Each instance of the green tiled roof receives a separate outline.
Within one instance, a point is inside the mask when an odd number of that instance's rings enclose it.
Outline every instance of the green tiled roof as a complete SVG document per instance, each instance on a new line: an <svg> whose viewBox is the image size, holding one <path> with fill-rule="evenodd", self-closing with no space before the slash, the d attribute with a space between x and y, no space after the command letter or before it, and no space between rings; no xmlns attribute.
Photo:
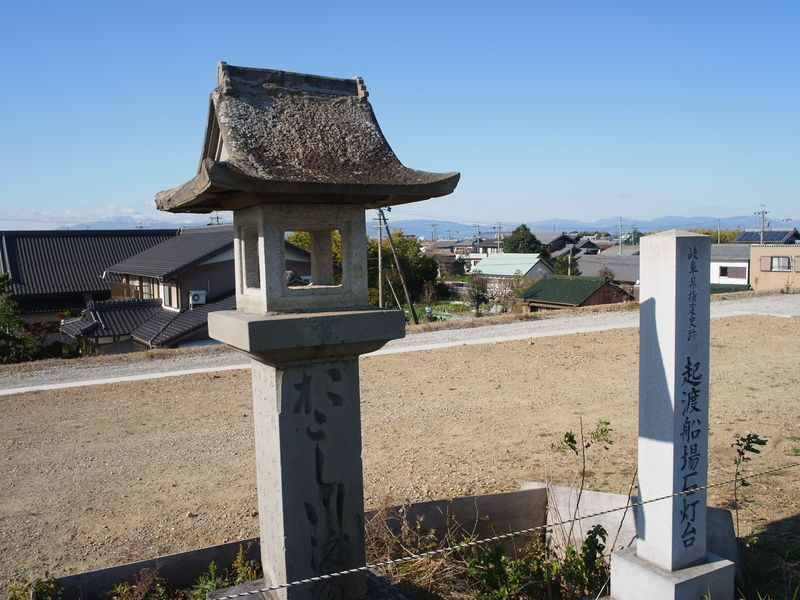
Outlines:
<svg viewBox="0 0 800 600"><path fill-rule="evenodd" d="M540 259L539 253L494 253L481 260L472 271L484 273L488 275L513 276L518 272L523 275L527 274Z"/></svg>
<svg viewBox="0 0 800 600"><path fill-rule="evenodd" d="M593 277L554 275L545 275L530 287L520 294L521 298L532 301L553 302L574 305L578 305L606 283L605 278Z"/></svg>

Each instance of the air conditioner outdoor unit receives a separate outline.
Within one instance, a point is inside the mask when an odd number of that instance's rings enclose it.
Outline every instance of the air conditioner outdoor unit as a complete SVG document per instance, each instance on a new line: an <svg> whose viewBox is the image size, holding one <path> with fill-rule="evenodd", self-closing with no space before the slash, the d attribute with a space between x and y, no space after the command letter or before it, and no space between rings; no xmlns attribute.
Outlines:
<svg viewBox="0 0 800 600"><path fill-rule="evenodd" d="M190 306L205 304L207 292L204 290L190 290L189 294Z"/></svg>

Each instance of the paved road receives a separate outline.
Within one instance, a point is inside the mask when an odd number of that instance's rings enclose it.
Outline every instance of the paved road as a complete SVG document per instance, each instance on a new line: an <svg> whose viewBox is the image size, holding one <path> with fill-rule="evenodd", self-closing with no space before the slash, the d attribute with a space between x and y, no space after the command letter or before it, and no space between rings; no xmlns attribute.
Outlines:
<svg viewBox="0 0 800 600"><path fill-rule="evenodd" d="M129 381L215 371L248 368L250 363L235 351L208 354L200 354L126 364L93 365L90 359L83 361L70 361L63 365L28 373L0 375L0 396L29 391L75 387L120 381ZM464 329L445 330L412 334L403 339L391 341L384 348L372 354L390 354L471 344L478 344L633 327L638 327L638 311L573 315L567 314L554 318ZM711 318L756 314L784 317L800 317L800 295L775 295L712 302Z"/></svg>

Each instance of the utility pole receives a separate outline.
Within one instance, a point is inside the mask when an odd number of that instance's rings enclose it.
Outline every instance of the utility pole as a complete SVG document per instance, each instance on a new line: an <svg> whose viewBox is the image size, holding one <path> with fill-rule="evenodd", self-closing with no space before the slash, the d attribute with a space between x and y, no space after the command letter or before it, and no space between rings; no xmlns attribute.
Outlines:
<svg viewBox="0 0 800 600"><path fill-rule="evenodd" d="M372 219L378 221L377 230L378 234L377 263L377 271L378 275L377 279L378 285L379 303L379 307L383 308L384 304L383 299L383 278L382 255L382 232L383 228L381 214L379 211L377 219Z"/></svg>
<svg viewBox="0 0 800 600"><path fill-rule="evenodd" d="M502 225L499 221L496 227L497 250L498 254L501 250L501 235Z"/></svg>
<svg viewBox="0 0 800 600"><path fill-rule="evenodd" d="M622 217L619 217L618 224L618 255L622 256L622 241L621 237L622 233Z"/></svg>
<svg viewBox="0 0 800 600"><path fill-rule="evenodd" d="M437 239L436 233L437 225L434 223L431 224L432 229L432 233L431 238L432 243L436 243Z"/></svg>
<svg viewBox="0 0 800 600"><path fill-rule="evenodd" d="M721 244L721 219L718 218L717 223L717 244Z"/></svg>
<svg viewBox="0 0 800 600"><path fill-rule="evenodd" d="M389 228L388 223L382 209L378 209L380 215L383 219L386 229L387 236L394 259L397 270L412 317L414 324L419 324L419 322L410 295L397 255L393 240Z"/></svg>
<svg viewBox="0 0 800 600"><path fill-rule="evenodd" d="M764 244L764 235L766 227L767 220L766 215L769 211L765 211L765 204L761 203L761 211L757 211L753 214L759 216L760 226L760 244Z"/></svg>

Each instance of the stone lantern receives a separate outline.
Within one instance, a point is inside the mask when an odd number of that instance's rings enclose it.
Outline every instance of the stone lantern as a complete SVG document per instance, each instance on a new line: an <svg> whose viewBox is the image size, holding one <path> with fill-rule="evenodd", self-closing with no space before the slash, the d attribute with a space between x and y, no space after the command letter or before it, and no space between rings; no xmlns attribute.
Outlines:
<svg viewBox="0 0 800 600"><path fill-rule="evenodd" d="M218 64L218 86L212 93L201 162L196 177L180 186L157 194L158 209L173 212L233 211L237 310L209 314L209 335L251 355L262 563L267 587L364 565L363 502L358 357L404 335L405 320L402 311L377 309L368 305L365 209L412 202L452 193L459 179L459 173L431 173L404 168L386 142L369 103L363 81ZM364 598L366 586L362 575L351 575L313 584L292 587L281 592L283 598ZM285 266L285 235L296 230L310 233L311 273L309 286L290 285ZM341 235L342 265L332 263L333 231Z"/></svg>

